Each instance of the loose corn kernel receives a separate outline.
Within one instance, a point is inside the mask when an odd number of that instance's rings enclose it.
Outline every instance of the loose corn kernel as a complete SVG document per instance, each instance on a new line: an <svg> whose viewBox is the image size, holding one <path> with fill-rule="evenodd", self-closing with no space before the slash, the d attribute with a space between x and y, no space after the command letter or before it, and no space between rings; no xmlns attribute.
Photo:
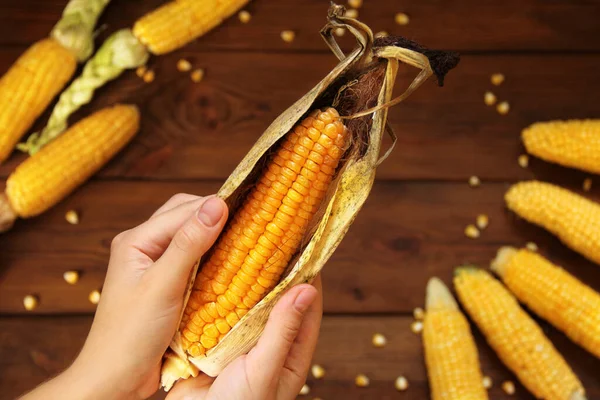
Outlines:
<svg viewBox="0 0 600 400"><path fill-rule="evenodd" d="M484 102L487 106L491 106L497 103L497 98L495 94L490 91L486 91L484 95Z"/></svg>
<svg viewBox="0 0 600 400"><path fill-rule="evenodd" d="M197 69L193 71L190 76L192 81L195 83L199 83L203 79L204 75L205 74L203 69Z"/></svg>
<svg viewBox="0 0 600 400"><path fill-rule="evenodd" d="M399 25L403 25L401 26L407 25L410 21L410 19L408 15L404 13L397 13L395 16L395 22Z"/></svg>
<svg viewBox="0 0 600 400"><path fill-rule="evenodd" d="M88 297L89 301L93 304L96 305L99 303L101 294L100 293L98 290L95 290L91 292Z"/></svg>
<svg viewBox="0 0 600 400"><path fill-rule="evenodd" d="M423 322L419 321L413 321L415 322L411 323L411 330L413 333L418 334L422 332L423 328Z"/></svg>
<svg viewBox="0 0 600 400"><path fill-rule="evenodd" d="M358 11L355 9L348 9L345 14L346 17L353 18L355 19L358 18Z"/></svg>
<svg viewBox="0 0 600 400"><path fill-rule="evenodd" d="M308 395L310 392L310 387L306 384L304 384L301 389L299 393L299 395Z"/></svg>
<svg viewBox="0 0 600 400"><path fill-rule="evenodd" d="M293 42L295 38L295 32L291 30L285 30L281 32L281 38L284 42L289 43Z"/></svg>
<svg viewBox="0 0 600 400"><path fill-rule="evenodd" d="M381 31L377 32L374 36L376 38L386 37L389 36L389 33L385 31Z"/></svg>
<svg viewBox="0 0 600 400"><path fill-rule="evenodd" d="M529 159L528 155L524 154L521 154L518 158L518 162L519 166L523 168L527 168L529 164Z"/></svg>
<svg viewBox="0 0 600 400"><path fill-rule="evenodd" d="M501 386L503 391L507 394L510 395L514 395L516 391L516 389L514 383L511 381L504 381Z"/></svg>
<svg viewBox="0 0 600 400"><path fill-rule="evenodd" d="M183 72L187 72L191 70L192 69L192 65L188 60L184 59L180 59L177 63L177 67L178 71Z"/></svg>
<svg viewBox="0 0 600 400"><path fill-rule="evenodd" d="M499 73L494 73L496 74L492 74L490 78L492 84L496 86L497 86L501 85L504 81L505 80L505 76L503 74Z"/></svg>
<svg viewBox="0 0 600 400"><path fill-rule="evenodd" d="M377 348L383 347L387 344L387 340L385 336L384 335L379 333L375 333L372 338L372 345L375 347L379 347Z"/></svg>
<svg viewBox="0 0 600 400"><path fill-rule="evenodd" d="M136 74L139 78L143 78L143 77L147 71L147 67L145 66L141 66L136 69Z"/></svg>
<svg viewBox="0 0 600 400"><path fill-rule="evenodd" d="M345 28L339 27L337 28L336 28L334 32L335 32L336 36L340 37L344 36L345 32L346 32Z"/></svg>
<svg viewBox="0 0 600 400"><path fill-rule="evenodd" d="M492 378L488 376L484 376L482 380L482 381L484 388L489 390L492 387L493 383Z"/></svg>
<svg viewBox="0 0 600 400"><path fill-rule="evenodd" d="M370 381L368 377L367 376L363 374L358 374L355 379L355 383L357 387L365 387L369 386Z"/></svg>
<svg viewBox="0 0 600 400"><path fill-rule="evenodd" d="M150 83L154 81L155 77L155 73L153 70L149 70L145 72L143 76L143 79L145 83Z"/></svg>
<svg viewBox="0 0 600 400"><path fill-rule="evenodd" d="M352 8L357 9L361 7L363 3L363 0L348 0L348 5Z"/></svg>
<svg viewBox="0 0 600 400"><path fill-rule="evenodd" d="M311 368L311 372L314 378L317 379L322 379L325 375L325 369L321 366L317 364L313 364Z"/></svg>
<svg viewBox="0 0 600 400"><path fill-rule="evenodd" d="M592 186L592 179L590 178L586 178L583 182L583 190L587 192L588 192L591 190Z"/></svg>
<svg viewBox="0 0 600 400"><path fill-rule="evenodd" d="M425 314L423 309L419 307L416 307L413 311L413 317L417 320L423 320Z"/></svg>
<svg viewBox="0 0 600 400"><path fill-rule="evenodd" d="M68 283L72 285L74 285L78 282L79 278L79 274L78 271L67 271L63 273L63 279Z"/></svg>
<svg viewBox="0 0 600 400"><path fill-rule="evenodd" d="M75 225L79 224L79 218L78 213L74 210L70 210L65 214L65 218L67 222L73 225Z"/></svg>
<svg viewBox="0 0 600 400"><path fill-rule="evenodd" d="M536 243L534 242L527 242L526 244L526 248L531 251L533 252L537 252L538 251L538 247Z"/></svg>
<svg viewBox="0 0 600 400"><path fill-rule="evenodd" d="M464 231L465 236L469 237L467 238L475 239L480 237L480 232L478 228L474 225L472 224L468 224L470 225L467 225Z"/></svg>
<svg viewBox="0 0 600 400"><path fill-rule="evenodd" d="M409 385L408 379L403 376L400 376L396 378L395 382L395 386L396 390L400 391L404 391L408 389Z"/></svg>
<svg viewBox="0 0 600 400"><path fill-rule="evenodd" d="M251 15L248 11L244 10L243 10L239 12L238 17L241 22L245 24L249 22L251 19Z"/></svg>
<svg viewBox="0 0 600 400"><path fill-rule="evenodd" d="M471 176L468 182L471 187L476 187L480 186L481 182L479 177L475 176Z"/></svg>
<svg viewBox="0 0 600 400"><path fill-rule="evenodd" d="M481 214L477 216L476 220L476 224L479 229L483 230L488 227L489 221L489 217L485 214Z"/></svg>
<svg viewBox="0 0 600 400"><path fill-rule="evenodd" d="M496 108L498 113L501 115L507 115L510 110L510 104L506 101L502 101L504 102L499 103Z"/></svg>
<svg viewBox="0 0 600 400"><path fill-rule="evenodd" d="M39 301L37 297L33 295L26 295L23 300L23 302L24 306L27 311L31 311L38 307Z"/></svg>

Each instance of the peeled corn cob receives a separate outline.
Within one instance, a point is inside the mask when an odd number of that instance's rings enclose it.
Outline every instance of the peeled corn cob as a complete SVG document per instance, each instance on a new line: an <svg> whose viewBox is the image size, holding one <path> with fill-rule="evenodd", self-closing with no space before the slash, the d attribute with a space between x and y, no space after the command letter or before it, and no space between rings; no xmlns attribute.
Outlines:
<svg viewBox="0 0 600 400"><path fill-rule="evenodd" d="M515 298L504 288L502 284L485 271L475 268L466 267L457 269L454 280L459 299L468 313L483 333L488 342L505 365L512 370L527 389L538 398L549 400L577 400L585 399L583 386L566 362L533 319L521 308Z"/></svg>
<svg viewBox="0 0 600 400"><path fill-rule="evenodd" d="M528 181L513 185L505 195L505 200L509 209L528 221L543 227L560 238L563 243L596 263L600 263L600 205L572 192L555 185L536 181Z"/></svg>
<svg viewBox="0 0 600 400"><path fill-rule="evenodd" d="M511 247L502 247L491 266L517 298L537 314L551 323L575 342L596 356L600 358L600 295L564 270L538 254L524 249L518 250Z"/></svg>
<svg viewBox="0 0 600 400"><path fill-rule="evenodd" d="M97 171L132 139L139 127L140 116L136 106L118 105L99 111L77 123L62 136L39 152L25 160L10 176L7 181L5 194L0 197L0 227L9 228L17 217L26 218L35 216L45 211L60 201L84 182Z"/></svg>
<svg viewBox="0 0 600 400"><path fill-rule="evenodd" d="M555 121L535 123L524 130L522 134L522 140L528 152L547 161L595 173L600 173L600 119Z"/></svg>
<svg viewBox="0 0 600 400"><path fill-rule="evenodd" d="M255 305L275 286L293 254L297 251L309 222L319 207L347 144L348 134L335 109L329 108L322 111L316 110L294 128L293 132L288 135L278 151L216 245L211 257L205 262L195 280L194 289L185 309L181 327L183 347L193 357L201 356L210 349Z"/></svg>
<svg viewBox="0 0 600 400"><path fill-rule="evenodd" d="M467 321L461 312L447 287L438 278L431 278L427 286L426 303L426 312L424 321L423 340L432 400L461 400L465 399L476 400L487 400L488 396L483 384L483 378L480 368L477 349Z"/></svg>
<svg viewBox="0 0 600 400"><path fill-rule="evenodd" d="M165 54L182 46L199 37L220 24L224 20L242 8L250 0L176 0L167 3L161 7L143 17L135 23L133 31L140 41L155 55Z"/></svg>

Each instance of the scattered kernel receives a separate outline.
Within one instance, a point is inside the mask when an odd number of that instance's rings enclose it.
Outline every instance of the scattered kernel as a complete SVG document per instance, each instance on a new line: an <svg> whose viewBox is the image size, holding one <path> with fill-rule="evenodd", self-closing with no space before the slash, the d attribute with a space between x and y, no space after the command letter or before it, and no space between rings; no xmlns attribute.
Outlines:
<svg viewBox="0 0 600 400"><path fill-rule="evenodd" d="M529 159L528 155L524 154L523 154L518 157L518 162L519 166L523 168L527 168L529 163Z"/></svg>
<svg viewBox="0 0 600 400"><path fill-rule="evenodd" d="M153 70L149 70L144 73L143 78L144 82L149 83L153 82L155 78L155 73Z"/></svg>
<svg viewBox="0 0 600 400"><path fill-rule="evenodd" d="M492 74L490 79L492 84L496 86L497 86L501 85L504 81L505 80L505 76L503 74L499 73L494 73L496 74Z"/></svg>
<svg viewBox="0 0 600 400"><path fill-rule="evenodd" d="M177 67L178 71L183 72L187 72L191 70L192 69L192 65L188 60L184 59L180 59L177 63Z"/></svg>
<svg viewBox="0 0 600 400"><path fill-rule="evenodd" d="M89 294L88 298L91 303L96 305L99 303L101 294L100 293L98 290L94 290Z"/></svg>
<svg viewBox="0 0 600 400"><path fill-rule="evenodd" d="M492 378L488 376L484 376L482 380L482 383L485 389L489 389L492 387L493 383Z"/></svg>
<svg viewBox="0 0 600 400"><path fill-rule="evenodd" d="M204 74L204 70L202 69L197 69L193 71L190 76L192 81L196 83L198 83L203 80Z"/></svg>
<svg viewBox="0 0 600 400"><path fill-rule="evenodd" d="M369 386L370 381L368 377L367 376L363 374L358 374L355 379L355 383L357 387L365 387Z"/></svg>
<svg viewBox="0 0 600 400"><path fill-rule="evenodd" d="M422 308L418 307L413 310L413 317L417 320L423 320L424 318L424 311Z"/></svg>
<svg viewBox="0 0 600 400"><path fill-rule="evenodd" d="M301 389L299 393L301 395L308 395L310 392L310 387L306 384L304 384Z"/></svg>
<svg viewBox="0 0 600 400"><path fill-rule="evenodd" d="M23 300L23 302L24 306L27 311L31 311L38 307L39 301L37 297L33 295L26 295Z"/></svg>
<svg viewBox="0 0 600 400"><path fill-rule="evenodd" d="M284 42L289 43L293 42L295 38L295 32L291 30L285 30L281 32L281 38Z"/></svg>
<svg viewBox="0 0 600 400"><path fill-rule="evenodd" d="M67 271L63 273L63 279L68 283L72 285L74 285L78 282L79 278L79 273L76 271Z"/></svg>
<svg viewBox="0 0 600 400"><path fill-rule="evenodd" d="M583 190L587 192L588 192L591 190L592 184L592 179L590 178L586 178L583 182Z"/></svg>
<svg viewBox="0 0 600 400"><path fill-rule="evenodd" d="M78 213L74 210L70 210L65 214L65 218L67 222L73 225L77 225L79 222L79 217Z"/></svg>
<svg viewBox="0 0 600 400"><path fill-rule="evenodd" d="M410 19L408 15L404 13L397 13L395 16L395 22L399 25L407 25L410 21Z"/></svg>
<svg viewBox="0 0 600 400"><path fill-rule="evenodd" d="M510 106L508 102L506 101L502 101L504 102L499 103L496 108L498 113L502 115L507 115L510 110Z"/></svg>
<svg viewBox="0 0 600 400"><path fill-rule="evenodd" d="M497 102L497 98L495 94L489 91L486 91L484 95L484 102L487 106L491 106L495 104Z"/></svg>
<svg viewBox="0 0 600 400"><path fill-rule="evenodd" d="M386 37L389 36L388 32L384 31L379 31L381 32L377 32L374 36L376 38Z"/></svg>
<svg viewBox="0 0 600 400"><path fill-rule="evenodd" d="M479 177L475 176L471 176L468 181L470 186L473 187L478 187L481 183Z"/></svg>
<svg viewBox="0 0 600 400"><path fill-rule="evenodd" d="M361 7L363 3L363 0L348 0L348 5L353 8L357 9Z"/></svg>
<svg viewBox="0 0 600 400"><path fill-rule="evenodd" d="M136 69L136 74L139 78L143 78L143 77L147 70L146 66L141 66Z"/></svg>
<svg viewBox="0 0 600 400"><path fill-rule="evenodd" d="M324 377L325 373L325 369L321 366L317 364L314 364L311 368L311 372L314 378L316 379L320 379Z"/></svg>
<svg viewBox="0 0 600 400"><path fill-rule="evenodd" d="M478 228L474 225L472 224L468 224L470 225L467 225L464 231L465 236L469 237L467 238L475 239L479 237L480 237L480 232Z"/></svg>
<svg viewBox="0 0 600 400"><path fill-rule="evenodd" d="M423 323L420 321L414 321L411 325L411 330L412 332L417 334L420 333L423 329Z"/></svg>
<svg viewBox="0 0 600 400"><path fill-rule="evenodd" d="M478 228L482 230L486 228L488 226L489 222L489 217L485 214L481 214L477 216L476 220L476 224Z"/></svg>
<svg viewBox="0 0 600 400"><path fill-rule="evenodd" d="M515 394L515 390L516 391L514 383L511 381L504 381L501 386L503 390L506 394L511 395Z"/></svg>
<svg viewBox="0 0 600 400"><path fill-rule="evenodd" d="M251 15L248 11L244 10L243 10L239 12L238 17L241 22L245 24L249 22L251 19Z"/></svg>
<svg viewBox="0 0 600 400"><path fill-rule="evenodd" d="M395 381L395 388L399 391L404 391L408 389L409 385L408 380L403 376L399 376Z"/></svg>
<svg viewBox="0 0 600 400"><path fill-rule="evenodd" d="M358 11L355 9L350 9L346 11L345 16L350 18L354 18L354 19L358 18Z"/></svg>
<svg viewBox="0 0 600 400"><path fill-rule="evenodd" d="M379 333L375 333L372 338L372 343L374 347L383 347L387 344L387 340L385 336L384 335Z"/></svg>
<svg viewBox="0 0 600 400"><path fill-rule="evenodd" d="M340 27L339 27L335 29L334 33L339 37L344 36L344 35L346 31L344 28Z"/></svg>
<svg viewBox="0 0 600 400"><path fill-rule="evenodd" d="M538 247L536 243L532 242L527 242L526 244L526 248L531 251L533 252L537 252L538 251Z"/></svg>

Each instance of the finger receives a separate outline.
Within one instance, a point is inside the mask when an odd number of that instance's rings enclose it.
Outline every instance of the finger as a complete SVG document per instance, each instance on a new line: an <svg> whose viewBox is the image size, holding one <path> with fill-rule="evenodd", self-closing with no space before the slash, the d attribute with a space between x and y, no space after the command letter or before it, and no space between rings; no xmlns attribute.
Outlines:
<svg viewBox="0 0 600 400"><path fill-rule="evenodd" d="M221 231L227 219L227 207L223 200L216 197L212 197L204 201L198 210L177 230L163 255L159 258L151 269L152 274L160 276L160 286L167 289L172 293L177 294L183 291L187 282L190 271L194 265L213 244Z"/></svg>
<svg viewBox="0 0 600 400"><path fill-rule="evenodd" d="M257 345L250 352L247 357L249 368L258 387L267 387L277 380L290 350L300 330L305 315L310 306L318 296L317 289L304 283L293 288L280 299L271 313L264 331Z"/></svg>
<svg viewBox="0 0 600 400"><path fill-rule="evenodd" d="M158 209L156 210L150 218L152 218L165 212L173 209L178 206L182 204L201 199L202 197L190 194L184 193L179 193L174 195L165 203Z"/></svg>
<svg viewBox="0 0 600 400"><path fill-rule="evenodd" d="M178 381L166 397L166 400L200 400L205 399L207 393L214 380L215 379L203 374L201 374L196 377Z"/></svg>

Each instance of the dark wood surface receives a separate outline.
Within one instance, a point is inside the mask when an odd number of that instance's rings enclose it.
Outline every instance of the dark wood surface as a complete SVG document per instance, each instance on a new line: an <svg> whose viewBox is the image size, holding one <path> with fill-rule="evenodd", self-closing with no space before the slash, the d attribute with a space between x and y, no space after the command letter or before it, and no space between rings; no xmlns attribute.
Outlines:
<svg viewBox="0 0 600 400"><path fill-rule="evenodd" d="M543 253L600 291L600 268L566 248L553 236L516 218L504 209L503 194L512 182L536 177L580 190L585 174L532 159L527 170L518 166L516 158L524 151L518 137L523 128L534 121L562 118L599 117L600 2L556 0L459 1L421 0L398 1L366 0L359 16L378 30L407 35L431 47L458 50L464 55L459 68L450 74L442 90L432 82L390 113L390 121L399 136L397 149L378 171L378 181L368 202L323 273L326 313L315 361L327 367L326 379L311 383L313 397L328 399L424 399L429 395L419 336L409 330L412 308L422 305L426 281L435 275L450 283L454 267L468 262L486 267L500 246L536 242ZM327 8L328 1L255 0L248 6L254 19L244 26L235 17L201 39L172 54L150 60L157 80L146 85L130 71L98 92L96 99L76 115L74 120L113 102L135 102L143 111L143 125L137 139L91 181L44 216L20 222L0 240L0 399L11 399L63 369L78 352L90 326L94 308L87 300L87 293L102 286L112 237L139 223L176 192L214 193L263 130L276 116L321 79L336 62L318 36ZM47 34L59 16L66 0L0 0L0 73L4 72L28 45ZM581 378L591 399L600 398L599 361L574 345L541 320L544 329ZM143 13L164 2L160 0L114 0L101 20L101 39L116 28L128 26ZM503 379L513 379L474 328L484 372L494 378L493 399L509 398L498 387ZM187 75L177 72L174 64L183 57L206 69L206 79L193 85ZM462 231L480 212L490 216L490 225L478 240L467 239ZM483 104L483 92L491 90L513 107L505 117ZM24 312L21 298L30 292L39 295L42 303L34 313ZM386 333L390 344L385 349L373 349L369 339L374 332ZM5 179L24 157L17 153L0 168L0 178ZM62 272L72 269L83 271L79 285L69 286L62 279ZM392 380L404 374L412 385L405 394L396 393ZM353 379L358 372L371 377L371 388L355 389ZM66 210L78 209L82 222L74 227L63 220ZM409 14L412 22L406 27L395 26L392 15L401 11ZM282 29L295 29L298 39L289 45L278 38ZM489 75L504 72L507 81L500 87L491 86ZM473 190L466 183L470 174L482 177L482 186ZM406 67L399 76L398 89L416 72ZM519 385L515 399L532 399ZM595 186L589 196L600 201L600 190ZM35 124L43 127L47 114ZM347 48L351 45L347 36L342 41Z"/></svg>

